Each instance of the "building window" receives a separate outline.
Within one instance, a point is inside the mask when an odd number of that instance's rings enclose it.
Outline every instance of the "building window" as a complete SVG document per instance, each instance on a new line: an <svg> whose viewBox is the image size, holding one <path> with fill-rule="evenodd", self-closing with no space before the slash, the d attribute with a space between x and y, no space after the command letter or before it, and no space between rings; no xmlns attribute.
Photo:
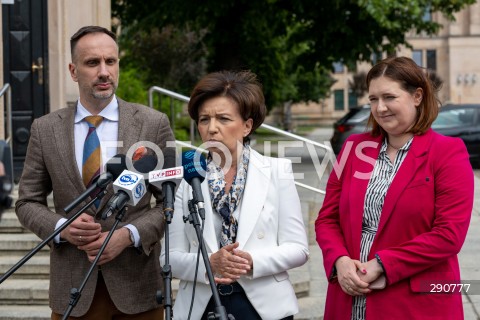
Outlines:
<svg viewBox="0 0 480 320"><path fill-rule="evenodd" d="M344 90L342 89L338 89L340 90L334 90L334 110L337 111L343 111L344 109Z"/></svg>
<svg viewBox="0 0 480 320"><path fill-rule="evenodd" d="M349 108L352 108L357 106L358 105L357 98L356 94L352 91L349 92L348 100L348 104Z"/></svg>
<svg viewBox="0 0 480 320"><path fill-rule="evenodd" d="M429 6L428 5L425 9L424 15L423 15L422 19L424 22L428 22L432 21L431 7Z"/></svg>
<svg viewBox="0 0 480 320"><path fill-rule="evenodd" d="M417 65L421 67L423 66L422 55L422 51L420 50L413 50L412 53L412 58Z"/></svg>
<svg viewBox="0 0 480 320"><path fill-rule="evenodd" d="M382 60L382 53L380 52L374 52L373 54L372 52L371 61L372 65L374 65L381 60Z"/></svg>
<svg viewBox="0 0 480 320"><path fill-rule="evenodd" d="M437 66L436 55L436 50L427 50L426 53L426 65L427 69L431 70L436 71Z"/></svg>
<svg viewBox="0 0 480 320"><path fill-rule="evenodd" d="M336 62L332 64L334 72L335 73L343 73L344 71L344 67L343 63L339 62Z"/></svg>

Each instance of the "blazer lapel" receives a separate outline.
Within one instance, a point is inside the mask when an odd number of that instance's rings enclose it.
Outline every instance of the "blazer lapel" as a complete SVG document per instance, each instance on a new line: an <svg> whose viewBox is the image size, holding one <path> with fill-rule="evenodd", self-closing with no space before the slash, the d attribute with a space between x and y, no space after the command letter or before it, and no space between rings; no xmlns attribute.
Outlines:
<svg viewBox="0 0 480 320"><path fill-rule="evenodd" d="M205 215L204 230L203 235L205 243L210 250L210 252L217 252L219 249L219 245L218 241L216 237L216 233L214 225L214 214L212 207L207 179L201 184L202 192L204 199ZM191 193L191 188L189 188L189 189Z"/></svg>
<svg viewBox="0 0 480 320"><path fill-rule="evenodd" d="M238 223L239 227L236 241L240 243L239 249L242 249L252 232L261 212L268 193L268 187L271 175L270 173L271 169L269 164L264 161L264 157L251 149L250 163L249 163L245 188L241 203L241 207L236 210L240 210L240 215ZM209 189L207 180L205 179L201 186L204 198L205 212L205 217L204 230L203 234L205 243L212 253L219 250L219 246L214 225L213 218L216 213L213 212ZM256 188L251 187L256 186Z"/></svg>
<svg viewBox="0 0 480 320"><path fill-rule="evenodd" d="M119 112L118 136L118 140L121 145L117 151L119 154L123 154L131 157L136 148L129 149L131 146L139 142L140 134L140 127L135 120L136 109L130 107L128 103L118 98Z"/></svg>
<svg viewBox="0 0 480 320"><path fill-rule="evenodd" d="M59 157L59 165L63 166L65 174L70 180L78 193L83 193L86 189L84 185L77 165L75 156L74 125L74 116L76 111L76 107L68 107L62 112L58 113L59 118L57 124L53 126L56 147Z"/></svg>
<svg viewBox="0 0 480 320"><path fill-rule="evenodd" d="M241 204L239 222L238 220L239 227L236 241L239 242L239 249L243 248L251 234L260 216L262 209L267 197L271 176L271 169L270 165L263 156L251 149L250 157L245 188Z"/></svg>
<svg viewBox="0 0 480 320"><path fill-rule="evenodd" d="M353 244L353 258L358 259L360 258L360 247L365 197L369 181L374 169L375 163L378 157L381 146L382 138L381 136L373 139L373 143L361 149L361 156L357 156L357 152L355 150L351 150L352 156L352 168L356 171L350 173L353 175L349 192L350 192L350 216L352 231L345 236L352 238L347 242Z"/></svg>
<svg viewBox="0 0 480 320"><path fill-rule="evenodd" d="M415 136L413 140L409 151L393 180L387 192L382 210L377 233L377 237L382 231L392 213L398 199L403 191L415 176L418 169L422 163L426 160L425 156L431 139L431 129L426 134L419 136Z"/></svg>

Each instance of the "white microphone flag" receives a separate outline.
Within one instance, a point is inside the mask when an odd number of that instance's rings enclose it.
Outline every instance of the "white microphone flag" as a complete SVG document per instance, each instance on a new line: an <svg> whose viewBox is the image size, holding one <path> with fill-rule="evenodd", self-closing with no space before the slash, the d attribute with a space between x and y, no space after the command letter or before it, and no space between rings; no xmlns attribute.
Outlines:
<svg viewBox="0 0 480 320"><path fill-rule="evenodd" d="M121 175L117 178L113 184L113 188L115 193L122 191L128 194L129 198L127 205L135 206L142 198L146 192L146 183L143 175L128 170L124 170Z"/></svg>

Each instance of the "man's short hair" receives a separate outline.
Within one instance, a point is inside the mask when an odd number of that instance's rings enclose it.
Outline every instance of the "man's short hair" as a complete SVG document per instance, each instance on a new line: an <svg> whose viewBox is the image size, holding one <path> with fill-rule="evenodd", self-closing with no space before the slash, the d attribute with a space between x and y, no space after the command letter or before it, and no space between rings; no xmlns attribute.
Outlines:
<svg viewBox="0 0 480 320"><path fill-rule="evenodd" d="M84 36L88 34L95 33L104 33L111 37L115 42L116 43L117 43L117 39L116 34L107 29L103 27L97 26L85 26L81 28L70 38L71 56L73 61L75 47L79 40Z"/></svg>

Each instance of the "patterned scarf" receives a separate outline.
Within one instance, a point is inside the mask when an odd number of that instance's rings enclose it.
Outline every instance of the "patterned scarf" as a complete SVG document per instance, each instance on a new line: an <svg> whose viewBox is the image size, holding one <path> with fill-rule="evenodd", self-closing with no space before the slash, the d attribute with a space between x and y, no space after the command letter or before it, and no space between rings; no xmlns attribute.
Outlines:
<svg viewBox="0 0 480 320"><path fill-rule="evenodd" d="M212 161L212 157L209 155L207 162L207 175L210 194L213 209L222 217L222 229L220 243L221 247L235 242L238 228L238 223L233 214L241 200L246 182L248 163L249 163L250 151L249 144L245 143L243 148L241 160L237 167L237 171L230 189L228 193L225 192L225 188L226 184L222 168L218 166Z"/></svg>

